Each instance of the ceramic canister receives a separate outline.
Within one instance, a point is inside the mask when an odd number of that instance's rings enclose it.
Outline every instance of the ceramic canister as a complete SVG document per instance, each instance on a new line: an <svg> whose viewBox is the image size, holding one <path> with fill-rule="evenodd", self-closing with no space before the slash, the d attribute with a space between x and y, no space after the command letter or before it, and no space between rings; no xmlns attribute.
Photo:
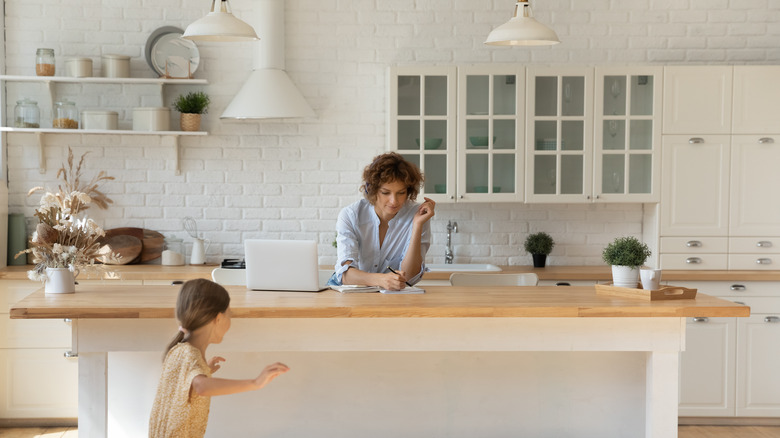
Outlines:
<svg viewBox="0 0 780 438"><path fill-rule="evenodd" d="M117 129L118 117L118 113L115 111L91 110L86 110L81 112L81 128L84 129L107 130L113 130Z"/></svg>
<svg viewBox="0 0 780 438"><path fill-rule="evenodd" d="M130 77L130 56L114 54L104 54L102 57L102 73L103 77L118 78L125 78Z"/></svg>
<svg viewBox="0 0 780 438"><path fill-rule="evenodd" d="M66 75L72 77L92 77L93 69L93 62L91 58L79 57L69 57L64 60L65 72Z"/></svg>
<svg viewBox="0 0 780 438"><path fill-rule="evenodd" d="M164 107L138 107L133 109L133 130L138 131L166 131L170 130L170 108Z"/></svg>

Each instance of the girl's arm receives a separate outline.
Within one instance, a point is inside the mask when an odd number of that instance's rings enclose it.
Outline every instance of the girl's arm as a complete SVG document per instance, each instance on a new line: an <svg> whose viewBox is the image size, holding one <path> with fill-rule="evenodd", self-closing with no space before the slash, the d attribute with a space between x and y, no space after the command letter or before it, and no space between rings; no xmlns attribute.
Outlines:
<svg viewBox="0 0 780 438"><path fill-rule="evenodd" d="M201 396L227 395L260 389L269 383L278 376L289 371L289 367L278 362L267 366L255 379L237 380L239 379L226 379L210 377L201 374L193 378L191 385L192 391Z"/></svg>

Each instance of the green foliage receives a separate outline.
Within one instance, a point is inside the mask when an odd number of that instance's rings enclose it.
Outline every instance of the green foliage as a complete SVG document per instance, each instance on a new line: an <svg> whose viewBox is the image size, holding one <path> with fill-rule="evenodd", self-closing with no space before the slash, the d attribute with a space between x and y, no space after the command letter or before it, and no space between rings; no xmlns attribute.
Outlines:
<svg viewBox="0 0 780 438"><path fill-rule="evenodd" d="M529 235L526 239L524 245L525 251L531 254L540 254L549 255L555 244L553 238L548 234L544 232L538 232Z"/></svg>
<svg viewBox="0 0 780 438"><path fill-rule="evenodd" d="M207 107L210 103L210 99L207 94L201 91L196 92L191 92L185 95L180 95L173 103L173 107L178 111L182 113L201 114L205 114L207 111Z"/></svg>
<svg viewBox="0 0 780 438"><path fill-rule="evenodd" d="M602 255L603 259L607 264L612 265L629 266L635 268L642 265L651 254L651 252L647 245L639 241L636 237L621 237L616 239L605 247Z"/></svg>

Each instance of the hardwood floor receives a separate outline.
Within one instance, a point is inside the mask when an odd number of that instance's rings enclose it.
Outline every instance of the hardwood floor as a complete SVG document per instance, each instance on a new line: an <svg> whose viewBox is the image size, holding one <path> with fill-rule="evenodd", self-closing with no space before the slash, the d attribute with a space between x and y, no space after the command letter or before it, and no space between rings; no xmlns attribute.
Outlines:
<svg viewBox="0 0 780 438"><path fill-rule="evenodd" d="M678 438L780 438L780 426L680 426L678 429ZM35 427L31 428L0 428L0 437L7 438L78 438L78 433L77 428L73 427Z"/></svg>

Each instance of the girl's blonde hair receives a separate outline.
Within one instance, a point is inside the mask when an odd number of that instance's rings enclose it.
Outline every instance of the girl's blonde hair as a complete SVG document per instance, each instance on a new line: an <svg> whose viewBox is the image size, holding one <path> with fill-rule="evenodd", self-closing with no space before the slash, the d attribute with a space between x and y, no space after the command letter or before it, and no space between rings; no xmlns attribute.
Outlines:
<svg viewBox="0 0 780 438"><path fill-rule="evenodd" d="M175 312L176 319L180 322L181 327L185 331L179 330L174 338L168 346L163 357L167 355L168 351L180 342L186 342L193 331L209 323L216 318L218 314L223 313L229 308L230 297L225 288L214 282L204 279L194 279L184 283L178 295Z"/></svg>

